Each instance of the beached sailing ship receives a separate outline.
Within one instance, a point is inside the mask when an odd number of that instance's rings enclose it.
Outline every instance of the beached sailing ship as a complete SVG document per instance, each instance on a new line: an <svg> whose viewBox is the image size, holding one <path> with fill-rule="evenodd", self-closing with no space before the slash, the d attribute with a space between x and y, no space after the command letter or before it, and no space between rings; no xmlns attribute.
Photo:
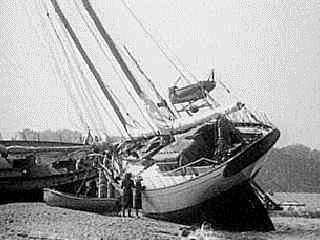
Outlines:
<svg viewBox="0 0 320 240"><path fill-rule="evenodd" d="M57 0L49 0L50 4L43 4L42 8L51 28L51 36L59 43L60 51L68 60L68 64L77 66L72 70L80 72L79 78L84 81L88 81L83 74L83 67L92 74L90 80L95 82L96 90L108 103L109 110L114 114L110 118L123 137L122 141L113 145L98 164L114 187L118 187L116 177L120 177L129 172L136 176L140 175L146 188L143 192L143 210L146 215L169 220L178 218L182 216L195 216L201 204L220 195L224 192L249 180L257 175L264 163L264 157L268 151L278 139L280 134L278 129L272 125L265 115L251 111L242 103L235 101L230 105L220 102L215 96L215 91L221 90L232 99L230 92L222 81L216 79L213 70L207 80L190 83L190 79L171 61L182 79L189 84L182 87L174 86L169 88L169 97L165 98L159 92L155 83L147 76L138 62L125 45L122 49L112 38L105 29L89 0L81 0L82 6L78 1L73 2L75 9L98 43L101 51L108 50L112 58L122 75L118 81L122 81L124 92L137 107L134 117L126 111L125 104L118 95L124 93L112 91L110 79L105 79L99 72L92 59L83 46L67 16ZM87 87L89 95L95 94ZM95 96L96 101L102 102ZM139 114L141 118L134 118Z"/></svg>

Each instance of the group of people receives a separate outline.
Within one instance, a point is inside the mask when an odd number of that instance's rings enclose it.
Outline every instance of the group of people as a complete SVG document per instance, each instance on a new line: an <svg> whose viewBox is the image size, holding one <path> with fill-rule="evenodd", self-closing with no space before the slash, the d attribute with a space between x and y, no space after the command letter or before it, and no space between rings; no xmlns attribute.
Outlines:
<svg viewBox="0 0 320 240"><path fill-rule="evenodd" d="M125 174L124 178L121 183L121 187L123 190L123 194L121 194L121 203L119 207L121 206L122 212L122 216L125 217L126 209L127 211L127 216L131 218L131 209L134 208L135 210L136 217L139 218L139 210L142 209L142 192L145 188L142 184L142 180L141 176L139 176L133 181L131 173L126 173L128 174ZM95 180L93 180L87 183L86 186L83 191L84 191L83 194L88 197L97 197L98 188ZM135 194L132 193L134 192Z"/></svg>
<svg viewBox="0 0 320 240"><path fill-rule="evenodd" d="M135 158L140 158L134 150L140 146L136 143L127 147L123 147L122 145L110 146L109 145L107 150L103 145L96 143L99 141L94 141L96 142L94 150L94 153L102 153L103 151L104 159L103 163L106 168L110 170L110 177L112 177L117 184L120 183L120 186L123 191L121 195L121 199L120 203L122 212L122 216L124 217L127 209L127 216L131 218L131 209L134 208L137 217L139 218L139 210L142 209L142 191L146 188L142 184L142 179L140 175L133 181L131 173L126 173L121 183L119 177L115 178L114 172L110 164L114 153L118 154L121 153L127 156L131 156ZM89 197L97 197L98 188L95 181L91 181L86 187L85 191L85 195ZM90 130L87 136L85 144L91 144L94 142ZM79 159L78 166L81 161ZM135 189L135 195L133 193Z"/></svg>
<svg viewBox="0 0 320 240"><path fill-rule="evenodd" d="M138 176L135 182L132 180L132 176L131 173L127 173L121 183L121 187L123 190L123 194L121 199L122 211L122 215L124 218L126 209L128 217L131 217L131 210L133 207L133 201L134 199L134 206L136 213L136 217L140 218L139 217L139 210L142 209L142 192L145 188L142 184L142 177ZM135 198L133 199L133 188L135 188Z"/></svg>

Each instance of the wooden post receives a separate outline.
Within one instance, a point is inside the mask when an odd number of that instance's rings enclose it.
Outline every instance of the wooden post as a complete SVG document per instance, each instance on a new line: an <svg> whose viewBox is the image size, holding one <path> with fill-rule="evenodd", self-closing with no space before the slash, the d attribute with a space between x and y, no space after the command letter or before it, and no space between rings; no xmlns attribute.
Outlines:
<svg viewBox="0 0 320 240"><path fill-rule="evenodd" d="M98 191L98 198L106 198L107 196L107 180L103 172L104 170L101 168L99 168L99 182L98 186L99 184Z"/></svg>

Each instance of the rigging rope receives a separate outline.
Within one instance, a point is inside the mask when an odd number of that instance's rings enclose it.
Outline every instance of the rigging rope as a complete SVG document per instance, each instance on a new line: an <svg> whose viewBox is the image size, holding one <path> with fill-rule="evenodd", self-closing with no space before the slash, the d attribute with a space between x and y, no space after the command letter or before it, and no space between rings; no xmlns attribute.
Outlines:
<svg viewBox="0 0 320 240"><path fill-rule="evenodd" d="M96 114L99 118L100 122L104 125L104 121L101 119L100 115L97 110L99 108L98 107L94 99L95 98L99 103L109 118L118 130L118 131L123 137L121 130L111 115L95 92L90 84L88 79L85 75L81 68L80 64L76 57L76 53L73 47L72 48L71 40L70 40L67 35L66 37L68 40L71 47L72 55L73 57L74 55L74 61L77 67L82 79L84 84L85 84L86 90L90 92L89 95L91 99L94 106L94 111L95 109ZM82 92L86 92L85 91L82 87ZM78 81L80 84L81 86L81 81ZM108 128L104 127L104 130Z"/></svg>
<svg viewBox="0 0 320 240"><path fill-rule="evenodd" d="M54 52L54 51L50 43L52 43L46 38L44 38L44 39L49 50L49 56L50 54L53 61L54 68L53 69L55 73L54 75L56 79L56 80L61 79L64 85L68 95L70 98L75 108L77 114L79 118L83 128L88 125L84 119L83 118L83 114L80 107L79 106L72 93L69 89L68 84L65 79L61 69L65 69L61 66L61 64ZM45 32L50 33L44 36L52 35L51 34L51 32L47 29L45 28L46 24L43 22L45 22L43 18L44 17L41 13L40 5L37 5L38 13L42 22L42 26ZM45 12L49 12L47 8L42 1L40 0L40 4L43 4L42 7L43 7Z"/></svg>
<svg viewBox="0 0 320 240"><path fill-rule="evenodd" d="M174 113L169 107L166 100L163 98L157 89L154 83L153 82L146 74L140 66L138 62L134 57L130 51L129 51L125 45L123 46L126 52L131 59L135 64L138 70L141 74L147 81L151 86L152 90L155 92L158 99L161 103L163 103L167 110L170 115L174 118L176 118L175 114Z"/></svg>
<svg viewBox="0 0 320 240"><path fill-rule="evenodd" d="M186 81L190 84L191 82L179 68L177 65L170 57L156 40L153 36L146 28L143 24L141 20L140 20L129 6L124 0L121 0L122 3L124 7L128 10L131 15L136 21L138 24L149 38L150 38L161 52L166 59L170 62L175 69L184 79ZM173 55L172 52L171 54Z"/></svg>
<svg viewBox="0 0 320 240"><path fill-rule="evenodd" d="M41 39L41 35L38 30L38 28L33 26L33 24L32 20L31 21L27 21L30 27L30 29L33 29L33 31L36 35L39 41L45 49L45 46L42 40ZM33 19L29 11L28 5L29 6L25 1L21 1L21 3L23 6L23 8L27 11L25 11L27 15L28 19L29 19ZM31 89L32 87L32 86L27 78L24 79L27 80L27 83Z"/></svg>
<svg viewBox="0 0 320 240"><path fill-rule="evenodd" d="M149 36L149 37L163 54L167 59L175 68L181 75L187 83L191 83L190 81L183 73L169 56L156 40L153 36L146 28L142 22L137 16L134 12L125 1L126 0L121 0L122 3L145 33L145 34ZM185 71L197 82L201 81L190 71L188 69L185 65L180 59L180 58L173 53L168 46L164 41L162 41L165 46L170 53L170 54L174 56L183 69ZM207 92L207 96L213 103L216 107L218 105L216 101ZM213 108L211 103L206 98L205 100L210 108Z"/></svg>
<svg viewBox="0 0 320 240"><path fill-rule="evenodd" d="M105 111L105 112L109 118L113 123L121 134L121 130L117 125L108 111L104 106L104 105L100 100L96 93L92 88L87 77L85 75L81 68L80 64L75 56L76 56L75 50L72 48L72 44L71 46L72 56L74 56L74 61L76 65L83 81L78 80L80 86L82 86L81 84L82 82L85 84L86 90L87 91L89 92L88 96L89 96L94 106L93 110L95 113L95 114L99 119L99 120L103 127L104 126L104 130L107 129L105 125L104 125L104 121L102 120L101 116L98 111L98 107L96 103L96 101L98 101ZM81 87L82 93L85 93L85 90Z"/></svg>
<svg viewBox="0 0 320 240"><path fill-rule="evenodd" d="M89 15L95 24L96 27L105 42L111 51L113 55L116 59L123 72L134 88L134 89L139 96L144 95L144 93L143 92L132 73L123 59L120 53L116 47L115 43L111 37L105 30L90 2L88 1L90 0L81 0L83 5L85 9L89 14Z"/></svg>
<svg viewBox="0 0 320 240"><path fill-rule="evenodd" d="M273 124L269 121L265 122L261 121L251 109L253 108L249 107L247 102L243 108L243 109L245 112L245 114L249 114L249 117L253 119L255 121L259 123L266 123L270 125L272 125ZM240 97L236 95L237 94L231 92L230 90L222 80L218 79L220 80L217 80L227 93L232 97L238 102L243 102L240 99Z"/></svg>
<svg viewBox="0 0 320 240"><path fill-rule="evenodd" d="M64 56L67 61L68 67L70 69L68 72L70 75L75 84L74 85L79 94L82 104L88 113L90 111L89 107L85 98L85 94L82 88L81 82L80 84L75 83L77 82L77 77L75 74L75 70L72 64L72 62L70 56L69 56L61 38L60 37L54 24L48 12L47 16L49 19L51 26L53 29L57 39L58 39L60 46ZM95 131L98 132L97 128L96 121L94 118L90 117L94 127Z"/></svg>
<svg viewBox="0 0 320 240"><path fill-rule="evenodd" d="M158 128L163 128L159 125L167 125L167 120L163 117L155 103L150 99L148 97L141 88L136 79L128 67L122 56L117 48L115 43L111 37L106 31L95 11L92 6L89 0L82 0L82 4L95 24L95 25L101 36L109 48L127 79L131 84L137 94L144 103L146 108L150 110L147 111L153 121Z"/></svg>
<svg viewBox="0 0 320 240"><path fill-rule="evenodd" d="M50 0L51 3L60 19L63 23L64 27L67 29L75 44L79 52L94 76L98 83L105 96L109 101L123 126L124 129L129 136L126 125L127 123L114 99L104 84L100 75L91 60L87 54L84 50L80 42L72 28L69 22L64 15L58 4L56 0Z"/></svg>
<svg viewBox="0 0 320 240"><path fill-rule="evenodd" d="M112 68L118 77L124 88L133 101L135 103L146 122L153 131L153 132L157 132L156 131L148 119L145 115L140 106L132 94L129 90L124 82L124 80L121 76L119 72L116 68L110 57L108 56L106 52L93 29L92 28L89 23L85 18L81 11L79 6L76 0L73 1L76 7L78 12L92 35L95 39L100 49L105 57L109 62L110 63ZM127 111L125 107L122 103L113 92L112 93L121 105L124 110L125 110L126 114L131 120L133 123L137 122Z"/></svg>

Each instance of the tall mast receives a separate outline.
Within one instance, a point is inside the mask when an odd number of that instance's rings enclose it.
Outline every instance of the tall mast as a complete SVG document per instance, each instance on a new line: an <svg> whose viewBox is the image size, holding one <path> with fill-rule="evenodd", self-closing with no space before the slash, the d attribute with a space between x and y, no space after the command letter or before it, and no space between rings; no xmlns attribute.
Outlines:
<svg viewBox="0 0 320 240"><path fill-rule="evenodd" d="M131 83L133 85L134 89L139 96L144 95L144 94L141 88L137 82L131 71L129 69L126 63L119 52L115 43L111 37L105 30L89 0L82 0L82 3L84 7L87 11L94 22L99 32L106 43L107 45L110 49L113 55L119 64L121 69L127 78Z"/></svg>
<svg viewBox="0 0 320 240"><path fill-rule="evenodd" d="M160 129L167 126L166 122L155 103L150 99L146 95L140 86L132 73L121 55L115 43L109 34L105 30L89 0L81 0L84 7L89 14L94 23L105 42L111 51L116 60L119 64L121 69L133 87L138 96L143 100L147 108L148 115L151 115L152 119L156 121L155 125Z"/></svg>
<svg viewBox="0 0 320 240"><path fill-rule="evenodd" d="M127 123L120 110L114 99L111 94L107 89L103 82L102 78L89 57L84 50L81 44L74 31L69 22L64 15L57 1L55 0L50 0L56 12L64 26L69 33L74 42L76 47L81 55L83 59L88 66L98 83L103 93L110 103L119 119L123 126L126 132L127 132Z"/></svg>

